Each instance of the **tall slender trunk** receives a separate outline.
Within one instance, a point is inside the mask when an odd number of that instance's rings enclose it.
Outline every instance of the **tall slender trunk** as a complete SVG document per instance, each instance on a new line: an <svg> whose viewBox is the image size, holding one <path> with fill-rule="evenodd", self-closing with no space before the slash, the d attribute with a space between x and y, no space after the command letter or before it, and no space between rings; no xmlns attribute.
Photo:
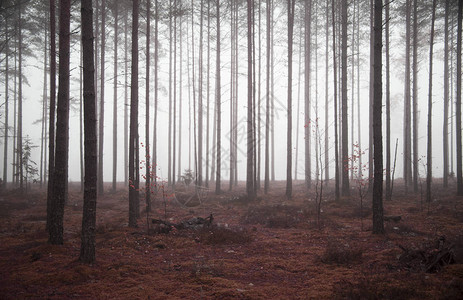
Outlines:
<svg viewBox="0 0 463 300"><path fill-rule="evenodd" d="M220 5L218 0L216 6L217 31L216 46L216 97L217 119L217 147L216 180L216 186L215 193L218 194L220 193L221 179L221 87L220 64L220 51L221 53L220 46Z"/></svg>
<svg viewBox="0 0 463 300"><path fill-rule="evenodd" d="M168 85L169 104L168 117L168 185L171 186L172 182L172 115L173 117L172 110L172 67L173 43L172 30L173 32L172 19L173 12L172 5L172 0L170 0L169 3L169 73L168 78L169 82Z"/></svg>
<svg viewBox="0 0 463 300"><path fill-rule="evenodd" d="M203 13L204 1L202 0L200 2L200 23L199 46L199 52L198 59L199 57L198 66L198 106L198 176L197 181L199 186L203 185L202 184L203 168Z"/></svg>
<svg viewBox="0 0 463 300"><path fill-rule="evenodd" d="M22 42L23 38L22 25L22 13L23 5L19 3L18 11L19 9L18 28L18 108L17 141L17 149L18 157L17 164L19 168L18 172L19 178L19 187L22 194L24 191L24 179L23 175L24 171L23 160L23 148L22 133L23 129L22 114L23 98L22 94L23 82L23 77L22 66L23 62L22 55L23 47Z"/></svg>
<svg viewBox="0 0 463 300"><path fill-rule="evenodd" d="M349 182L349 168L348 149L349 145L348 140L348 102L347 61L348 52L347 43L347 24L348 20L347 9L347 1L342 1L341 9L342 27L341 48L342 52L341 59L341 73L342 96L341 111L342 117L341 119L342 139L342 195L347 197L350 193Z"/></svg>
<svg viewBox="0 0 463 300"><path fill-rule="evenodd" d="M84 116L83 89L83 45L81 40L80 50L81 50L80 55L80 72L79 77L80 75L79 90L80 93L79 98L79 126L80 132L79 137L80 147L80 170L81 180L80 184L81 188L81 192L84 192L85 171L84 167L84 127L83 120ZM82 32L81 34L81 39L82 41Z"/></svg>
<svg viewBox="0 0 463 300"><path fill-rule="evenodd" d="M206 167L205 171L206 175L205 182L205 186L209 188L209 168L210 160L209 162L210 142L210 86L210 1L207 1L207 67L206 92L207 111L206 132Z"/></svg>
<svg viewBox="0 0 463 300"><path fill-rule="evenodd" d="M329 82L329 1L331 0L326 0L326 12L325 35L325 129L324 149L325 155L324 153L325 175L325 183L328 184L329 182L329 134L328 135L329 129L329 96L328 92L329 92L328 86Z"/></svg>
<svg viewBox="0 0 463 300"><path fill-rule="evenodd" d="M179 96L178 100L179 110L179 119L178 142L178 178L180 179L182 175L182 158L181 160L182 154L182 102L183 96L182 98L183 84L183 31L182 27L183 23L183 16L180 16L179 25L179 82Z"/></svg>
<svg viewBox="0 0 463 300"><path fill-rule="evenodd" d="M332 21L333 53L333 73L334 93L333 97L334 101L334 108L335 124L334 122L335 136L335 199L338 201L340 197L339 182L339 155L338 150L339 152L338 143L338 120L337 116L338 112L337 105L337 74L336 51L336 38L335 15L335 0L332 0Z"/></svg>
<svg viewBox="0 0 463 300"><path fill-rule="evenodd" d="M128 27L129 29L128 20L128 12L126 12L124 19L124 78L124 137L124 180L126 184L129 180L128 169L128 160L129 138L128 134L129 130L129 115L128 108L129 110L128 93L128 89L129 85L128 80L128 53L129 49L128 44Z"/></svg>
<svg viewBox="0 0 463 300"><path fill-rule="evenodd" d="M258 88L257 97L257 139L257 165L256 180L256 184L255 189L257 190L261 188L261 104L262 106L261 99L261 66L262 62L261 31L261 5L262 1L258 1L258 55L257 90Z"/></svg>
<svg viewBox="0 0 463 300"><path fill-rule="evenodd" d="M267 51L266 55L266 109L265 132L265 170L264 189L264 193L267 194L269 190L269 182L270 172L269 168L270 158L270 151L269 147L270 141L270 88L270 72L271 50L271 41L270 37L271 31L271 13L272 7L271 5L272 1L267 1L267 28L266 47Z"/></svg>
<svg viewBox="0 0 463 300"><path fill-rule="evenodd" d="M456 111L456 148L457 180L457 194L461 197L463 194L463 188L462 165L462 150L461 117L461 72L462 36L462 26L463 4L463 0L459 0L458 11L457 39L456 66Z"/></svg>
<svg viewBox="0 0 463 300"><path fill-rule="evenodd" d="M360 4L357 0L357 13L358 11L357 18L357 39L356 37L357 43L357 111L358 117L357 122L358 130L358 147L359 151L358 164L358 174L359 178L363 178L363 174L362 153L361 132L360 103Z"/></svg>
<svg viewBox="0 0 463 300"><path fill-rule="evenodd" d="M302 71L302 54L303 50L302 46L303 42L302 33L302 24L300 24L299 29L299 36L298 67L297 76L298 80L297 85L297 102L296 125L296 138L295 153L294 176L294 180L298 181L298 175L297 177L298 169L299 140L300 124L300 109L301 83L302 75L301 77Z"/></svg>
<svg viewBox="0 0 463 300"><path fill-rule="evenodd" d="M418 179L419 175L418 166L418 107L418 27L417 0L414 0L413 19L413 55L412 70L413 74L412 99L412 109L413 121L412 125L413 141L413 187L414 193L418 193ZM410 184L412 183L410 180Z"/></svg>
<svg viewBox="0 0 463 300"><path fill-rule="evenodd" d="M53 196L51 206L51 216L49 226L49 242L52 244L63 244L63 224L64 208L66 196L66 189L68 162L69 138L69 120L70 60L70 0L60 0L59 30L59 81L57 110L56 147L53 186Z"/></svg>
<svg viewBox="0 0 463 300"><path fill-rule="evenodd" d="M49 124L49 159L48 174L47 197L47 222L46 226L48 230L50 227L52 211L53 189L54 185L53 183L54 175L55 153L55 119L56 85L56 27L55 4L55 0L49 0L50 20L50 101Z"/></svg>
<svg viewBox="0 0 463 300"><path fill-rule="evenodd" d="M445 8L444 43L444 105L443 128L443 187L448 188L449 167L449 143L448 139L449 131L448 124L449 126L449 54L448 56L449 48L448 46L449 42L449 6L450 0L445 0Z"/></svg>
<svg viewBox="0 0 463 300"><path fill-rule="evenodd" d="M9 108L8 110L9 100L9 50L8 39L9 41L8 32L8 18L5 18L5 111L4 134L4 150L3 173L3 189L5 189L7 185L8 158L8 133L9 129L8 124L8 116Z"/></svg>
<svg viewBox="0 0 463 300"><path fill-rule="evenodd" d="M151 169L150 146L150 83L150 49L151 11L151 1L147 1L146 4L146 53L145 88L145 153L145 195L146 211L149 212L151 211L151 175L152 169Z"/></svg>
<svg viewBox="0 0 463 300"><path fill-rule="evenodd" d="M292 72L293 38L294 16L295 4L295 0L290 0L292 1L288 1L288 75L287 108L287 113L288 117L287 124L287 158L286 197L291 199L292 195L292 155Z"/></svg>
<svg viewBox="0 0 463 300"><path fill-rule="evenodd" d="M98 185L98 194L101 195L104 193L103 178L103 157L104 135L104 117L105 77L105 66L106 28L106 0L102 0L101 5L101 17L102 15L101 24L101 55L100 86L100 102L99 125L99 129L98 158L98 179L97 177Z"/></svg>
<svg viewBox="0 0 463 300"><path fill-rule="evenodd" d="M312 12L312 0L305 0L304 9L305 7L305 20L304 27L305 25L304 45L305 57L304 64L305 62L304 81L304 127L305 153L304 157L305 165L305 176L304 176L306 188L309 189L311 188L311 141L311 98L310 91L311 57L311 34Z"/></svg>
<svg viewBox="0 0 463 300"><path fill-rule="evenodd" d="M137 222L139 195L139 183L137 175L137 170L139 165L137 159L138 155L136 154L138 142L138 63L139 59L138 52L138 35L139 13L139 0L133 0L132 23L132 47L131 86L130 125L129 150L129 227L137 227Z"/></svg>
<svg viewBox="0 0 463 300"><path fill-rule="evenodd" d="M431 23L430 44L429 61L429 74L428 97L428 114L427 133L428 137L427 142L427 180L426 178L427 192L426 197L428 203L431 202L432 196L432 192L431 188L432 182L432 100L433 68L433 56L434 36L435 16L436 4L436 0L433 0L432 14Z"/></svg>
<svg viewBox="0 0 463 300"><path fill-rule="evenodd" d="M158 164L157 155L157 131L158 97L158 78L159 70L158 63L159 59L158 54L159 50L158 35L159 9L159 4L157 0L155 0L155 11L154 44L155 49L154 50L154 110L153 133L153 149L151 169L152 174L153 178L153 183L156 184L157 182L157 162ZM157 191L155 189L153 192Z"/></svg>
<svg viewBox="0 0 463 300"><path fill-rule="evenodd" d="M252 38L252 25L254 21L253 12L252 8L254 4L254 0L247 0L247 25L248 29L247 42L247 56L248 60L247 64L248 70L248 75L247 112L247 164L246 189L248 198L251 202L255 197L254 178L254 172L253 166L254 162L253 151L253 122L252 118L253 90L252 54L253 41Z"/></svg>
<svg viewBox="0 0 463 300"><path fill-rule="evenodd" d="M385 19L386 24L385 39L385 43L386 75L386 132L386 191L385 195L387 200L391 200L391 134L390 121L391 117L390 98L390 42L389 38L390 32L390 3L387 3L385 7Z"/></svg>
<svg viewBox="0 0 463 300"><path fill-rule="evenodd" d="M375 0L374 15L374 79L373 86L374 98L373 119L374 159L374 171L373 194L372 209L373 207L373 234L384 234L383 215L383 205L382 201L383 193L383 159L382 136L382 4L383 6L382 0Z"/></svg>
<svg viewBox="0 0 463 300"><path fill-rule="evenodd" d="M234 1L230 1L230 23L231 55L230 59L231 63L230 72L230 135L229 139L230 143L230 159L229 163L230 163L229 169L230 173L229 186L229 191L231 191L233 187L234 173L234 129L235 131L234 124L234 81L235 77L234 75L235 61L234 63L235 56L234 37L235 39L234 24Z"/></svg>
<svg viewBox="0 0 463 300"><path fill-rule="evenodd" d="M117 87L118 81L118 29L119 29L118 25L119 19L118 10L118 6L119 2L115 0L114 5L114 66L114 70L113 93L113 162L112 191L114 192L116 191L117 177L117 159L118 153L117 149L118 141L117 136L118 124L117 119L118 91Z"/></svg>
<svg viewBox="0 0 463 300"><path fill-rule="evenodd" d="M95 90L94 83L93 38L92 17L93 13L92 6L92 0L82 0L82 32L83 56L84 86L85 134L85 178L84 199L82 225L81 247L79 260L86 263L93 263L95 260L95 235L97 188L97 170L94 168L97 163L97 147L96 124Z"/></svg>
<svg viewBox="0 0 463 300"><path fill-rule="evenodd" d="M174 0L174 34L173 41L174 39L173 50L173 97L173 126L172 149L172 172L171 170L172 176L172 187L175 187L176 181L176 134L177 130L176 128L177 124L176 120L177 108L177 0Z"/></svg>
<svg viewBox="0 0 463 300"><path fill-rule="evenodd" d="M404 96L404 136L403 140L404 154L403 159L404 169L403 174L405 186L407 191L410 184L411 174L411 123L411 108L410 83L411 79L410 68L410 28L411 0L406 0L406 20L405 24L406 28L405 39L406 39L405 56L405 80L404 89L405 87Z"/></svg>
<svg viewBox="0 0 463 300"><path fill-rule="evenodd" d="M43 69L44 79L42 101L42 113L41 143L40 166L40 188L42 188L44 176L44 159L45 145L46 145L45 141L46 137L45 132L46 124L47 104L47 97L48 99L47 90L48 86L47 81L47 62L48 56L47 51L48 47L47 40L48 31L45 27L44 44L44 62ZM7 112L8 104L6 98L5 105L5 113L7 116ZM7 146L7 139L5 138L5 147ZM7 130L5 130L5 136L7 136ZM6 182L6 177L4 176L3 180ZM6 124L8 124L8 120L6 118ZM5 152L6 154L7 148L5 148ZM5 169L4 175L6 175L6 171ZM8 87L7 83L4 84ZM8 92L5 94L8 95Z"/></svg>

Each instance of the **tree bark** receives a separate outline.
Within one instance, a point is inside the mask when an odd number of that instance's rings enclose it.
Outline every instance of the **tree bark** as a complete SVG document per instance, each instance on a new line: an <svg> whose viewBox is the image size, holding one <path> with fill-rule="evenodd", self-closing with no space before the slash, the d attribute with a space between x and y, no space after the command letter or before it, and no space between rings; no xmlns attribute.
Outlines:
<svg viewBox="0 0 463 300"><path fill-rule="evenodd" d="M374 162L373 198L372 202L373 216L373 234L384 234L383 215L383 205L382 201L383 193L383 160L382 137L382 7L383 5L382 0L375 0L374 15L374 74L373 91L374 89L373 116Z"/></svg>
<svg viewBox="0 0 463 300"><path fill-rule="evenodd" d="M137 158L136 152L138 139L138 63L139 59L138 54L138 35L139 13L139 0L133 0L132 23L132 55L131 78L131 89L130 122L129 153L129 227L137 227L137 219L138 211L137 211L139 199L139 184L136 169L138 169L139 164Z"/></svg>
<svg viewBox="0 0 463 300"><path fill-rule="evenodd" d="M69 138L69 116L70 64L70 0L60 0L59 37L59 81L57 111L56 142L56 150L53 187L53 197L51 205L51 216L49 226L49 243L54 244L63 244L63 224L64 208L66 196L66 189L68 162Z"/></svg>
<svg viewBox="0 0 463 300"><path fill-rule="evenodd" d="M391 119L390 98L390 42L389 38L390 30L390 3L385 4L385 19L386 25L385 40L386 46L385 44L386 74L386 136L386 193L385 191L386 200L391 200L391 151L390 146L391 140L390 117Z"/></svg>
<svg viewBox="0 0 463 300"><path fill-rule="evenodd" d="M217 152L216 175L216 186L215 193L218 194L220 193L221 179L221 87L220 64L220 5L218 0L216 6L217 29L216 50L217 48L216 57L216 96L217 118Z"/></svg>
<svg viewBox="0 0 463 300"><path fill-rule="evenodd" d="M312 4L312 0L305 0L304 9L305 16L304 21L305 30L304 41L305 62L304 81L304 114L305 118L304 123L304 137L305 153L304 157L305 165L305 184L307 189L311 189L311 119L311 108L310 85L311 57L311 40Z"/></svg>
<svg viewBox="0 0 463 300"><path fill-rule="evenodd" d="M456 116L456 148L457 180L457 195L462 196L463 194L463 188L462 165L462 154L461 115L461 71L462 37L462 26L463 4L463 0L459 0L458 9L457 41L456 66Z"/></svg>
<svg viewBox="0 0 463 300"><path fill-rule="evenodd" d="M295 4L295 0L289 0L288 3L288 80L287 103L287 113L288 117L287 122L287 161L286 184L286 198L292 198L292 72L293 38L294 18Z"/></svg>
<svg viewBox="0 0 463 300"><path fill-rule="evenodd" d="M53 187L55 156L55 123L56 89L56 27L55 4L55 0L49 0L50 18L50 101L49 124L49 159L48 174L47 197L47 229L51 228L50 227L52 213Z"/></svg>
<svg viewBox="0 0 463 300"><path fill-rule="evenodd" d="M151 169L150 146L150 81L150 46L151 12L151 1L147 0L146 3L146 48L145 91L145 154L145 195L146 211L149 212L151 211L151 175L152 169Z"/></svg>
<svg viewBox="0 0 463 300"><path fill-rule="evenodd" d="M426 196L427 198L427 202L430 203L432 198L432 191L431 187L432 183L432 87L433 79L432 75L433 69L433 56L434 34L435 18L436 0L433 0L432 14L431 23L430 44L429 63L429 79L428 102L428 116L427 133L428 137L427 142L427 178L426 182L427 188L427 192Z"/></svg>
<svg viewBox="0 0 463 300"><path fill-rule="evenodd" d="M449 131L448 124L449 126L449 57L448 53L449 49L448 45L449 43L449 12L450 14L449 6L450 0L445 0L445 8L444 43L444 105L443 128L443 187L448 188L449 167L449 143L448 139Z"/></svg>
<svg viewBox="0 0 463 300"><path fill-rule="evenodd" d="M103 162L104 132L104 117L105 77L105 67L106 27L106 0L102 0L101 5L101 17L102 15L101 24L101 55L100 86L100 102L99 125L99 129L98 158L98 195L104 195L103 176Z"/></svg>
<svg viewBox="0 0 463 300"><path fill-rule="evenodd" d="M334 119L335 141L335 197L336 201L339 201L340 197L339 174L339 169L338 136L338 120L337 116L338 112L337 107L337 74L336 51L336 38L335 15L335 0L332 0L332 21L333 53L333 75L334 93L333 97L334 101Z"/></svg>
<svg viewBox="0 0 463 300"><path fill-rule="evenodd" d="M247 25L248 29L247 42L247 51L248 63L247 61L248 70L247 109L247 165L246 188L248 199L249 201L254 200L255 196L254 179L254 171L253 167L254 163L253 138L253 122L252 118L253 90L253 83L252 60L252 50L253 46L252 31L252 25L254 21L252 8L254 4L254 0L247 0Z"/></svg>
<svg viewBox="0 0 463 300"><path fill-rule="evenodd" d="M93 39L92 17L93 15L92 4L92 0L82 0L82 10L81 8L82 19L83 68L84 92L85 138L85 176L84 199L82 224L81 247L79 260L85 263L93 263L95 260L95 240L96 218L97 184L97 171L95 167L97 163L97 148L96 125L95 90L94 84Z"/></svg>
<svg viewBox="0 0 463 300"><path fill-rule="evenodd" d="M119 2L115 0L114 5L114 70L113 93L113 162L112 191L114 192L116 191L117 177L117 159L118 153L117 148L118 140L117 138L118 122L117 118L118 92L117 86L118 82L118 29L119 29L118 25L119 19L118 8Z"/></svg>
<svg viewBox="0 0 463 300"><path fill-rule="evenodd" d="M350 193L349 182L349 172L348 143L348 107L347 70L347 56L348 52L347 43L347 27L348 17L347 13L348 7L347 1L342 1L341 9L342 9L341 17L342 19L342 31L341 46L342 50L341 61L341 65L342 102L341 106L342 114L341 124L342 132L342 195L347 197Z"/></svg>

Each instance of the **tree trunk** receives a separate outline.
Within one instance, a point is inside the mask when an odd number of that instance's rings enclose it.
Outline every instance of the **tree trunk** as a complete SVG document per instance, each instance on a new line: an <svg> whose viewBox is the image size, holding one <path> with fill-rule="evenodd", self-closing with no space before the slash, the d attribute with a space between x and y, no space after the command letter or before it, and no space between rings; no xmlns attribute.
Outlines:
<svg viewBox="0 0 463 300"><path fill-rule="evenodd" d="M128 132L129 130L129 115L128 110L129 106L128 97L128 53L129 49L128 44L128 27L129 29L128 20L128 12L126 12L124 20L124 72L125 76L124 81L124 182L127 183L129 179L128 170L128 160L129 138Z"/></svg>
<svg viewBox="0 0 463 300"><path fill-rule="evenodd" d="M159 53L158 33L159 11L159 4L157 0L155 0L155 24L154 31L155 29L154 44L154 48L155 46L154 53L154 110L153 133L153 151L151 169L153 180L154 186L157 182L157 162L158 164L157 157L157 125L158 103L158 75L159 69L158 65L159 59Z"/></svg>
<svg viewBox="0 0 463 300"><path fill-rule="evenodd" d="M216 180L216 186L215 193L218 194L220 193L221 177L221 87L220 64L220 5L218 0L216 6L217 29L216 48L217 49L216 56L216 96L217 118L217 147Z"/></svg>
<svg viewBox="0 0 463 300"><path fill-rule="evenodd" d="M373 108L373 119L374 159L374 170L373 193L372 207L373 211L373 234L384 234L383 215L383 205L382 201L383 193L383 160L382 137L382 4L383 6L382 0L375 0L374 15L374 72L373 93L374 97Z"/></svg>
<svg viewBox="0 0 463 300"><path fill-rule="evenodd" d="M432 192L431 188L432 182L432 88L433 56L434 33L435 19L436 0L433 0L432 14L431 25L430 42L429 65L429 79L428 102L428 116L427 133L428 137L427 142L427 178L426 182L427 186L427 202L430 203L432 198Z"/></svg>
<svg viewBox="0 0 463 300"><path fill-rule="evenodd" d="M104 117L105 77L105 60L106 32L106 0L102 0L101 5L101 13L102 17L101 22L101 55L100 86L100 101L99 128L98 159L98 191L99 195L104 195L103 176L103 157L104 135Z"/></svg>
<svg viewBox="0 0 463 300"><path fill-rule="evenodd" d="M411 78L410 77L410 23L411 5L410 0L406 0L406 24L405 22L406 30L405 37L406 41L405 54L405 78L404 89L405 87L404 96L404 127L403 150L404 154L403 159L404 169L403 173L404 183L407 191L410 184L411 176L411 163L412 159L411 154L411 111L410 82Z"/></svg>
<svg viewBox="0 0 463 300"><path fill-rule="evenodd" d="M448 139L449 131L448 125L449 121L449 57L448 53L449 49L448 45L449 43L449 6L450 0L445 0L445 8L444 43L444 105L443 128L443 187L448 188L449 167L449 143Z"/></svg>
<svg viewBox="0 0 463 300"><path fill-rule="evenodd" d="M18 79L18 108L17 141L17 148L18 158L17 163L19 170L18 169L19 179L19 188L21 193L25 192L24 191L24 180L23 149L23 140L22 136L23 126L22 117L23 95L22 97L23 79L22 65L23 61L22 56L23 47L22 42L23 38L22 25L22 13L23 5L20 3L18 7L19 12L18 25Z"/></svg>
<svg viewBox="0 0 463 300"><path fill-rule="evenodd" d="M341 61L341 65L342 102L341 107L342 113L341 124L342 132L342 195L347 197L350 193L349 184L349 172L348 143L348 109L347 105L348 100L347 93L348 95L347 82L347 56L348 52L347 43L347 27L348 17L347 12L348 10L347 5L348 7L347 1L342 1L342 5L341 7L342 11L341 15L342 21L342 37L341 46L342 50Z"/></svg>
<svg viewBox="0 0 463 300"><path fill-rule="evenodd" d="M82 7L81 11L82 17L82 31L84 86L85 134L85 182L83 211L82 226L81 247L79 260L85 263L93 263L95 260L95 244L96 212L97 190L97 174L95 166L97 163L97 148L96 125L95 91L94 82L93 41L92 14L93 16L92 4L92 0L82 0Z"/></svg>
<svg viewBox="0 0 463 300"><path fill-rule="evenodd" d="M40 187L42 190L44 175L44 152L45 152L44 148L46 144L45 142L46 138L45 131L46 125L47 105L47 72L47 61L48 57L47 52L48 46L47 42L47 38L48 32L47 27L45 27L44 36L44 56L43 61L44 59L43 70L44 80L43 87L42 104L41 137L40 169L39 173L40 179ZM5 156L7 151L7 130L5 130ZM5 106L5 113L7 117L8 102L6 97ZM6 171L5 169L3 181L6 182L7 178L6 177ZM8 120L6 118L6 125L8 124ZM8 95L8 91L6 91L6 96ZM5 85L8 86L8 85L5 81ZM6 69L5 72L9 72ZM6 155L5 157L5 163L6 161ZM6 79L8 79L7 76L6 74ZM5 65L8 67L8 64Z"/></svg>
<svg viewBox="0 0 463 300"><path fill-rule="evenodd" d="M390 117L391 119L390 102L390 43L389 39L390 29L390 2L385 5L385 19L386 24L385 41L386 76L386 139L386 191L385 195L387 201L391 200L391 151L390 146L391 140Z"/></svg>
<svg viewBox="0 0 463 300"><path fill-rule="evenodd" d="M304 8L305 8L305 20L304 24L305 28L304 43L305 60L304 83L304 123L305 153L304 157L305 165L305 180L306 188L309 189L311 188L311 123L311 103L310 92L311 50L311 46L310 42L311 38L311 34L312 0L305 0Z"/></svg>
<svg viewBox="0 0 463 300"><path fill-rule="evenodd" d="M56 31L55 0L49 0L50 18L50 102L49 125L49 159L48 174L47 197L47 229L51 228L50 227L52 213L53 187L55 156L55 119L56 85Z"/></svg>
<svg viewBox="0 0 463 300"><path fill-rule="evenodd" d="M335 15L335 0L332 0L332 20L333 52L333 73L334 93L333 97L334 101L334 121L335 137L335 198L338 202L340 198L339 175L339 169L338 136L338 120L337 116L338 112L337 107L337 74L336 51L336 38Z"/></svg>
<svg viewBox="0 0 463 300"><path fill-rule="evenodd" d="M138 63L139 59L138 54L138 35L139 13L139 0L133 0L132 23L132 55L131 78L131 89L130 122L129 153L129 227L137 227L137 217L138 213L137 211L139 199L139 184L137 174L137 170L139 165L136 154L138 138Z"/></svg>
<svg viewBox="0 0 463 300"><path fill-rule="evenodd" d="M248 64L248 75L247 112L247 165L246 188L248 199L249 201L254 200L255 196L254 179L254 171L253 167L254 163L253 138L253 123L252 116L253 92L252 53L253 44L252 43L252 25L254 21L253 12L252 8L254 4L254 0L247 0L247 25L248 29L247 42Z"/></svg>
<svg viewBox="0 0 463 300"><path fill-rule="evenodd" d="M197 181L199 186L203 185L202 184L203 168L203 11L204 1L202 0L200 2L200 23L199 50L199 57L198 70L199 74L198 79L198 176Z"/></svg>
<svg viewBox="0 0 463 300"><path fill-rule="evenodd" d="M326 9L325 38L325 129L324 133L325 137L324 142L324 149L325 153L324 157L325 179L325 183L328 184L329 182L329 97L328 93L329 91L328 87L329 81L329 0L326 0Z"/></svg>
<svg viewBox="0 0 463 300"><path fill-rule="evenodd" d="M419 175L418 168L418 110L418 29L417 0L414 0L413 25L413 60L412 64L413 80L412 94L413 92L412 101L412 108L413 122L412 126L413 140L413 185L414 193L418 193L418 179Z"/></svg>
<svg viewBox="0 0 463 300"><path fill-rule="evenodd" d="M69 136L69 110L70 70L70 0L60 0L60 12L59 25L60 29L59 40L59 82L58 93L57 114L56 137L56 154L55 158L53 198L51 205L51 216L49 226L49 242L52 244L63 244L63 224L64 208L66 196L66 189L68 162Z"/></svg>
<svg viewBox="0 0 463 300"><path fill-rule="evenodd" d="M150 46L151 12L151 1L146 1L146 49L145 92L145 155L145 195L146 211L149 212L151 211L151 172L150 143L150 130L149 132L150 124L150 61Z"/></svg>
<svg viewBox="0 0 463 300"><path fill-rule="evenodd" d="M6 189L7 183L8 159L8 130L9 132L8 122L9 88L9 50L8 39L9 41L8 32L8 18L5 18L5 112L4 135L4 151L3 174L3 189Z"/></svg>
<svg viewBox="0 0 463 300"><path fill-rule="evenodd" d="M462 36L462 26L463 4L463 0L459 0L458 10L457 43L457 50L456 57L457 55L456 70L456 147L457 179L457 195L462 196L463 194L462 162L462 147L461 124L461 72Z"/></svg>
<svg viewBox="0 0 463 300"><path fill-rule="evenodd" d="M271 5L272 1L267 1L267 16L266 14L267 21L267 28L266 47L267 51L266 62L266 110L265 133L265 166L264 173L265 171L264 188L264 193L267 194L269 190L269 182L270 172L269 168L270 158L270 151L269 147L270 141L270 83L270 72L271 50L271 40L270 36L271 32L271 9L274 9Z"/></svg>
<svg viewBox="0 0 463 300"><path fill-rule="evenodd" d="M116 191L117 177L117 158L118 154L117 147L118 142L117 137L118 122L117 121L117 109L118 91L117 89L118 79L118 21L119 23L118 6L119 2L115 0L114 5L114 70L113 93L113 169L112 188L113 193Z"/></svg>
<svg viewBox="0 0 463 300"><path fill-rule="evenodd" d="M172 17L173 13L172 6L172 0L170 0L169 3L169 72L168 81L169 79L168 88L169 101L168 120L168 185L171 186L172 182L172 115L173 117L172 110L172 63L173 47L172 42L173 44L172 32L173 28L172 23Z"/></svg>
<svg viewBox="0 0 463 300"><path fill-rule="evenodd" d="M287 103L287 113L288 117L287 122L287 156L286 189L286 197L291 199L292 195L292 142L292 71L293 39L294 17L295 4L295 0L289 0L288 3L288 80Z"/></svg>
<svg viewBox="0 0 463 300"><path fill-rule="evenodd" d="M210 91L210 36L210 1L207 1L207 65L206 94L207 109L206 136L206 167L205 171L206 175L205 182L205 186L209 188L209 168L210 162L209 158L210 144Z"/></svg>
<svg viewBox="0 0 463 300"><path fill-rule="evenodd" d="M173 116L172 120L173 124L172 145L172 172L171 170L172 176L171 182L174 189L176 182L176 134L177 130L176 128L177 124L176 120L177 108L177 0L174 0L174 21L173 26L174 30L173 43L173 83L172 81L173 87Z"/></svg>

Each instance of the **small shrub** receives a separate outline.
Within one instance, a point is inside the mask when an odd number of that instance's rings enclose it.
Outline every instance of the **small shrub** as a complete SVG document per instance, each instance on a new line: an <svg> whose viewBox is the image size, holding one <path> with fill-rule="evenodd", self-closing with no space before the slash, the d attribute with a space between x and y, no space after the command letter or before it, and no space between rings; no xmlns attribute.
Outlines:
<svg viewBox="0 0 463 300"><path fill-rule="evenodd" d="M361 262L363 253L363 249L356 247L351 247L340 244L340 242L329 242L326 247L324 252L321 258L321 261L326 264L330 264L347 265L355 263Z"/></svg>

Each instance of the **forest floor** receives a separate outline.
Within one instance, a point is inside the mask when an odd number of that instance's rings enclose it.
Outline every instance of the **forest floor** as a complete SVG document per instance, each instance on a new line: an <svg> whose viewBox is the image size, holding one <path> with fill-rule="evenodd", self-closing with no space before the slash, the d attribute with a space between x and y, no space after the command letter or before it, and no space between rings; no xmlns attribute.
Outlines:
<svg viewBox="0 0 463 300"><path fill-rule="evenodd" d="M455 188L435 190L432 202L428 204L421 201L421 194L405 193L400 183L396 183L393 200L384 202L385 215L401 216L400 222L385 221L385 235L374 235L371 231L371 196L367 196L361 209L356 190L352 189L352 195L336 202L331 188L323 196L320 217L318 222L314 189L307 195L302 182L295 182L293 199L287 200L284 195L285 182L276 182L268 195L259 195L257 200L249 203L244 195L244 182L233 191L216 196L211 191L200 204L195 196L185 206L179 203L190 197L184 187L179 189L177 200L171 195L155 197L153 211L147 216L144 203L141 199L141 215L138 228L128 228L128 192L122 188L115 193L108 192L99 198L97 208L96 263L90 266L78 262L82 208L82 196L77 187L71 186L68 203L65 208L64 245L56 246L47 244L47 234L45 230L46 210L46 195L44 191L34 190L23 196L13 191L0 195L0 299L257 299L463 299L463 198L454 197ZM165 229L151 223L151 219L159 219L172 223L197 217L207 217L212 213L214 219L211 227L157 232ZM426 264L445 238L446 245L453 245L452 252L456 263L434 268L426 273Z"/></svg>

